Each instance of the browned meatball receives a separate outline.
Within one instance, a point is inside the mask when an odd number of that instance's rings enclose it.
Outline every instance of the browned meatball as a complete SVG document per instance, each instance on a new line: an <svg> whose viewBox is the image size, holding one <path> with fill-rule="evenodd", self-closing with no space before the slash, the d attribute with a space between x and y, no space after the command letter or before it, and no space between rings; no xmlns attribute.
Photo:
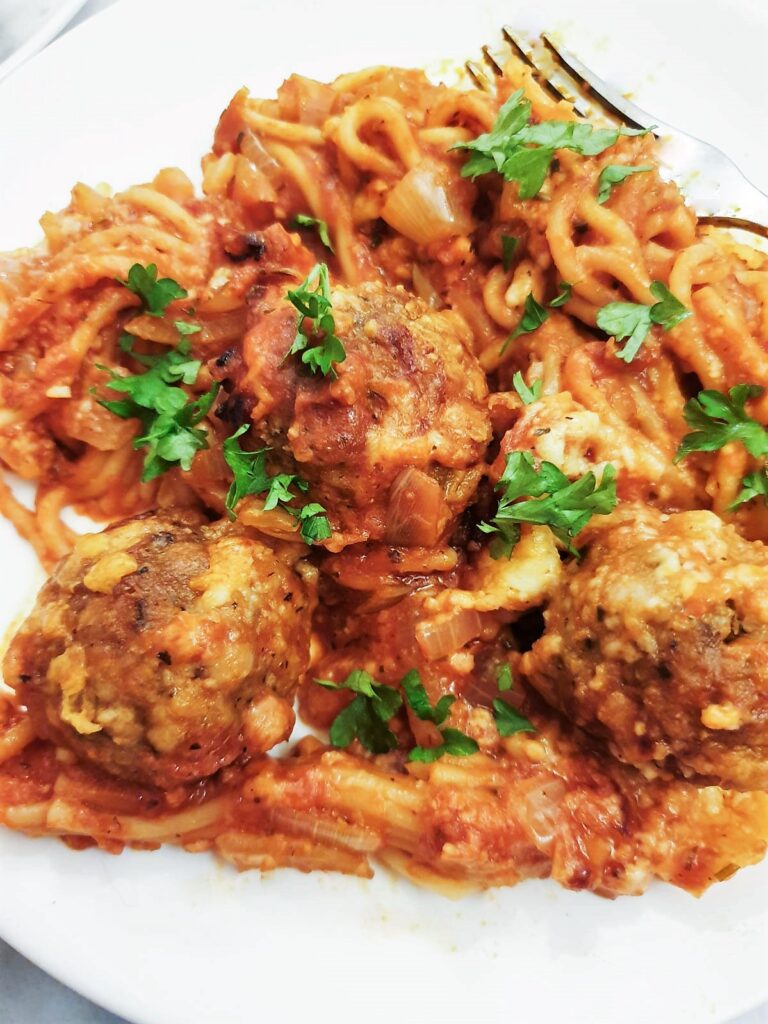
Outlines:
<svg viewBox="0 0 768 1024"><path fill-rule="evenodd" d="M226 356L211 368L214 374L229 380L231 396L219 415L250 419L254 422L250 445L271 445L274 459L310 482L310 499L327 507L335 535L326 545L334 550L363 540L383 540L400 545L435 545L474 495L490 434L485 377L471 351L471 334L461 317L449 311L435 312L402 289L371 283L356 288L336 287L331 294L336 331L346 350L346 360L336 365L337 377L312 375L296 356L285 358L296 335L296 310L286 301L284 287L267 289L253 300L241 361L236 368Z"/></svg>
<svg viewBox="0 0 768 1024"><path fill-rule="evenodd" d="M230 524L204 524L193 512L165 511L121 522L102 533L81 537L40 593L35 608L13 640L4 664L5 678L25 702L39 733L116 776L165 788L209 776L245 753L261 753L288 736L293 724L292 695L308 663L313 572L296 559L296 546L269 545Z"/></svg>
<svg viewBox="0 0 768 1024"><path fill-rule="evenodd" d="M584 728L607 739L615 756L638 767L651 762L739 789L768 789L768 547L746 541L711 512L699 511L665 516L650 508L628 509L620 522L599 532L583 562L573 564L545 614L546 632L523 659L524 673L543 696Z"/></svg>

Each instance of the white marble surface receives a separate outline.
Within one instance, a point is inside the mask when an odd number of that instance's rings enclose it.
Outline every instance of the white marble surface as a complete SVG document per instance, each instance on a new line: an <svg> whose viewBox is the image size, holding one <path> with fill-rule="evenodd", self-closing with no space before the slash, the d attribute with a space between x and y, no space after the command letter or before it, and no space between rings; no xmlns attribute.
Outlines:
<svg viewBox="0 0 768 1024"><path fill-rule="evenodd" d="M0 1024L129 1024L81 997L46 974L0 940ZM70 24L69 29L110 5L117 0L90 0ZM768 1004L740 1018L731 1024L768 1024ZM188 1024L221 1024L221 1022L199 1020ZM604 1024L596 1013L595 1024ZM659 1024L674 1024L660 1020Z"/></svg>

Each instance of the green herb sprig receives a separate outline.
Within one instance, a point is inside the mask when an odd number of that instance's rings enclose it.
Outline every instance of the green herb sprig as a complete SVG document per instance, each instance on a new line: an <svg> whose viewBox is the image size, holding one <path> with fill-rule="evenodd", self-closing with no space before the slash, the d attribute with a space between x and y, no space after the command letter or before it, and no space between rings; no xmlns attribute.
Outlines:
<svg viewBox="0 0 768 1024"><path fill-rule="evenodd" d="M507 455L505 469L495 488L501 493L496 513L490 522L479 523L479 529L484 533L494 535L489 549L493 558L509 557L520 539L520 523L533 523L548 526L571 554L578 556L573 540L594 515L607 515L617 506L616 471L612 465L606 465L599 485L591 471L572 483L553 463L542 462L538 470L530 453L517 451ZM527 495L527 500L519 500Z"/></svg>
<svg viewBox="0 0 768 1024"><path fill-rule="evenodd" d="M654 281L649 289L657 302L650 306L642 304L619 302L610 303L600 309L596 317L597 326L606 333L615 337L617 341L627 340L622 349L616 351L617 357L627 363L631 363L637 355L653 324L659 325L667 332L692 315L691 311L684 306L660 281Z"/></svg>
<svg viewBox="0 0 768 1024"><path fill-rule="evenodd" d="M325 263L317 263L298 288L288 291L287 298L298 311L297 333L287 355L301 354L301 361L314 373L336 376L333 365L345 361L346 352L342 342L335 334L336 327L332 309L328 268ZM311 321L312 327L308 328L307 321Z"/></svg>
<svg viewBox="0 0 768 1024"><path fill-rule="evenodd" d="M507 181L517 181L519 198L523 200L535 197L541 189L548 174L557 150L568 149L585 156L598 155L617 142L620 136L645 134L645 130L598 128L581 121L545 121L538 124L530 124L532 106L530 101L524 98L524 91L519 89L502 105L490 132L482 134L472 141L457 143L452 149L467 150L470 154L461 170L462 176L473 178L492 172L498 173Z"/></svg>
<svg viewBox="0 0 768 1024"><path fill-rule="evenodd" d="M318 503L309 503L299 508L292 504L299 496L290 489L294 487L301 493L307 493L309 486L308 482L295 474L282 473L270 474L267 468L267 455L270 449L264 448L254 451L243 450L238 441L251 427L245 424L224 441L222 446L224 457L233 474L233 481L228 491L225 503L229 517L234 520L236 506L244 496L265 494L264 511L270 511L278 506L298 520L300 536L309 544L328 539L332 532L325 508Z"/></svg>

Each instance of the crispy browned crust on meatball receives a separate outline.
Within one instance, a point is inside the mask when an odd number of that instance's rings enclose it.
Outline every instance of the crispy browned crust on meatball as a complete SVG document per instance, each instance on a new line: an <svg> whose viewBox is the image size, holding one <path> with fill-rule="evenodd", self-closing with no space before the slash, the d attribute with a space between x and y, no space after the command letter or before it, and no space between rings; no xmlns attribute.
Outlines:
<svg viewBox="0 0 768 1024"><path fill-rule="evenodd" d="M768 549L762 543L746 541L714 514L702 511L665 515L641 506L626 509L617 524L599 530L583 562L571 564L545 615L546 632L523 659L524 674L546 699L580 725L608 740L612 753L638 767L652 763L746 791L768 788Z"/></svg>
<svg viewBox="0 0 768 1024"><path fill-rule="evenodd" d="M485 378L471 350L472 337L464 321L452 311L435 311L402 289L369 282L356 288L335 287L332 296L336 332L346 349L346 359L335 367L337 376L312 375L296 356L285 357L296 336L296 310L286 301L284 288L271 288L253 298L241 365L236 368L211 366L213 375L229 377L230 397L220 415L250 416L255 426L250 444L270 445L285 468L297 472L310 482L310 497L327 508L335 533L327 546L337 551L347 544L367 540L427 546L437 543L474 495L491 432Z"/></svg>
<svg viewBox="0 0 768 1024"><path fill-rule="evenodd" d="M39 733L118 777L168 788L208 776L247 753L261 753L288 736L293 724L292 695L308 663L313 587L312 571L297 559L297 546L270 544L228 523L208 524L193 512L165 510L122 522L98 534L82 537L43 588L33 611L13 640L4 664L5 680L17 689Z"/></svg>

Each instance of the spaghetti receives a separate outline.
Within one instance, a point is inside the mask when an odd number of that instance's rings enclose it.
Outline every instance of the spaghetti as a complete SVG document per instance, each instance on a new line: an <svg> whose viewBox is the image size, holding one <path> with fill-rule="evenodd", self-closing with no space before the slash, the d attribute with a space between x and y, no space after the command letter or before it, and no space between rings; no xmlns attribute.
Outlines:
<svg viewBox="0 0 768 1024"><path fill-rule="evenodd" d="M764 856L768 839L768 797L727 777L703 776L649 748L646 762L612 745L608 713L596 724L536 682L543 610L576 578L556 529L522 515L517 495L498 501L514 455L535 474L557 466L563 488L590 477L597 501L615 469L619 510L588 525L579 540L589 546L636 514L654 539L670 516L707 512L755 553L723 569L703 561L680 601L701 600L690 615L710 622L709 650L746 635L753 646L750 706L727 694L701 708L703 728L730 729L729 706L752 746L762 752L760 671L768 620L763 606L730 611L740 622L723 633L707 602L713 578L763 566L768 523L760 453L734 436L676 461L695 394L753 386L733 422L768 425L768 258L716 230L701 227L675 186L661 179L652 137L620 137L596 152L555 145L540 190L525 199L521 180L498 172L466 175L468 147L499 133L500 111L528 110L528 128L557 123L563 139L579 122L572 108L545 95L524 66L510 61L496 95L433 84L420 72L376 67L321 84L294 74L270 101L239 91L222 115L203 166L203 195L176 169L115 195L77 184L67 209L42 217L43 244L3 257L0 300L0 509L52 570L78 595L119 593L120 573L98 590L105 552L81 548L60 515L68 505L101 522L153 513L223 520L233 508L232 437L246 436L245 462L260 440L283 477L284 497L270 501L249 476L236 509L239 529L263 538L265 558L301 559L313 616L312 662L298 693L304 719L326 730L359 698L391 700L389 750L371 751L356 733L343 752L306 738L284 759L267 758L257 742L174 786L83 755L56 730L38 728L24 699L28 653L15 640L4 669L11 691L0 694L0 823L33 835L58 835L72 846L213 849L240 868L333 869L367 877L373 857L414 881L456 892L543 876L606 896L641 893L655 877L697 892ZM116 416L109 387L176 350L181 329L196 373L170 380L192 402L213 395L193 461L148 478L134 413ZM310 344L285 293L306 294L318 261L330 267L332 324L345 355L323 382L297 363ZM613 678L589 677L615 706L629 665L650 657L655 678L685 670L657 653L645 606L630 626L621 621L610 642L639 644ZM600 313L616 303L648 323L633 360L599 328ZM183 296L155 310L125 283L136 265L181 285ZM215 595L237 575L229 568L214 579L188 570L189 607L225 621ZM299 550L303 496L331 521L309 553ZM242 725L281 740L293 720L268 721L269 700ZM652 318L659 285L684 309L672 327ZM427 705L405 701L404 680L415 668L424 687ZM37 484L33 510L13 496L12 475ZM601 195L606 167L641 168ZM374 698L342 686L357 671L375 681ZM130 537L120 549L129 577L139 566ZM497 558L482 525L514 550ZM215 544L250 545L225 525ZM519 681L511 694L498 694L502 670ZM455 732L468 741L461 755L448 748ZM88 615L80 611L67 643L73 644ZM685 581L691 564L679 558L674 571ZM723 563L741 547L723 540ZM159 671L178 655L166 644ZM437 710L446 695L454 699L442 720ZM407 754L440 747L446 756Z"/></svg>

